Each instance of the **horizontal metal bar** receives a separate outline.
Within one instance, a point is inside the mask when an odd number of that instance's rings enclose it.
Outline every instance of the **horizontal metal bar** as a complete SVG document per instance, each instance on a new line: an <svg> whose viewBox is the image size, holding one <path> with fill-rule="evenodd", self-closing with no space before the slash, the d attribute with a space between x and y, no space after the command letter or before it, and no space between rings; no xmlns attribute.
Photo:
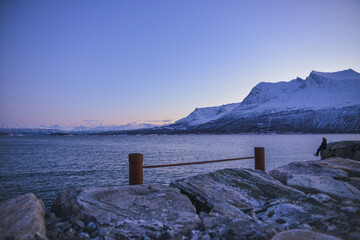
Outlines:
<svg viewBox="0 0 360 240"><path fill-rule="evenodd" d="M143 168L158 168L163 167L180 166L186 165L203 164L207 163L222 162L229 161L240 160L249 159L253 159L256 157L245 157L241 158L235 158L231 159L215 160L207 161L195 162L181 163L173 164L157 165L147 166L143 166Z"/></svg>

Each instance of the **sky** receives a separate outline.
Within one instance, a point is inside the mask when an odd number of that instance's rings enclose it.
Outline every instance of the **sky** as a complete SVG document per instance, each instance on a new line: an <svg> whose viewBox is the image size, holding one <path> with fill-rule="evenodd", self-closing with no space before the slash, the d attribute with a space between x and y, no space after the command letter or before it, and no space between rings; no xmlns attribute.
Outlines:
<svg viewBox="0 0 360 240"><path fill-rule="evenodd" d="M92 124L111 125L123 125L131 122L159 124L173 122L188 115L197 107L217 106L242 101L256 84L263 81L268 82L289 81L297 77L306 78L312 70L332 72L351 68L360 73L360 0L287 0L257 1L167 0L106 0L102 1L84 0L32 0L0 0L0 126L71 126Z"/></svg>

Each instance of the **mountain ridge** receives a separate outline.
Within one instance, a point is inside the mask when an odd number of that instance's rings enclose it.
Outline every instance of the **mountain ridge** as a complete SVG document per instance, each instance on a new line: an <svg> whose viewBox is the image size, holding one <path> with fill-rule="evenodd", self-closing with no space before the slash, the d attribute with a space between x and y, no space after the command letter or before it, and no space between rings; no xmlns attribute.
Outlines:
<svg viewBox="0 0 360 240"><path fill-rule="evenodd" d="M275 83L261 82L254 87L242 102L222 105L213 107L197 108L187 116L166 127L160 127L152 129L136 131L142 133L279 133L290 132L299 133L303 132L312 133L360 133L360 74L351 69L337 72L324 72L312 71L307 78L303 79L298 77L288 82L284 81Z"/></svg>
<svg viewBox="0 0 360 240"><path fill-rule="evenodd" d="M325 72L313 71L304 79L298 77L289 81L273 82L261 82L254 86L242 102L202 108L197 108L187 116L178 120L174 123L160 126L143 126L147 128L133 129L140 126L100 126L87 130L81 129L76 133L97 134L177 134L200 133L360 133L360 73L351 69L335 72Z"/></svg>

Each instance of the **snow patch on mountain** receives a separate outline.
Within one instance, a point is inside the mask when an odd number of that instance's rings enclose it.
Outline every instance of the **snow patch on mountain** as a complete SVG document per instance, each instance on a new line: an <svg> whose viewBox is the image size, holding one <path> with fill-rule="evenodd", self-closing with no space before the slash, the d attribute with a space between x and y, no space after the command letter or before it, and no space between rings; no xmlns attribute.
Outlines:
<svg viewBox="0 0 360 240"><path fill-rule="evenodd" d="M242 105L259 104L261 104L267 102L276 98L280 95L287 94L293 91L297 88L302 84L304 80L300 78L298 78L288 82L282 82L274 83L262 82L256 85L251 91L247 97L243 100Z"/></svg>
<svg viewBox="0 0 360 240"><path fill-rule="evenodd" d="M349 70L345 70L336 72L324 72L312 71L309 77L316 78L321 78L325 80L327 79L336 80L348 80L355 79L359 80L359 73L351 69L347 69Z"/></svg>
<svg viewBox="0 0 360 240"><path fill-rule="evenodd" d="M200 108L197 108L189 115L185 118L179 120L174 123L174 125L185 125L190 126L199 125L207 122L213 120L223 117L225 115L230 112L240 104L241 103L233 103L225 105L213 107Z"/></svg>

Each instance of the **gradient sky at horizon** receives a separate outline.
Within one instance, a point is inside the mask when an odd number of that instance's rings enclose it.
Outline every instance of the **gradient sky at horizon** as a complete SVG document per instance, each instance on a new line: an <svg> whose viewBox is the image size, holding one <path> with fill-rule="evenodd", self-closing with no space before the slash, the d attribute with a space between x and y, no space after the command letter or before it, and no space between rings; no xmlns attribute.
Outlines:
<svg viewBox="0 0 360 240"><path fill-rule="evenodd" d="M271 82L288 81L297 77L306 78L312 70L332 72L351 68L360 73L360 1L355 0L247 1L178 1L147 1L143 0L121 1L66 0L62 1L29 0L0 0L0 124L36 126L57 124L67 126L92 124L121 125L130 122L140 122L159 123L170 120L174 121L186 116L197 107L215 106L242 101L254 86L261 81Z"/></svg>

